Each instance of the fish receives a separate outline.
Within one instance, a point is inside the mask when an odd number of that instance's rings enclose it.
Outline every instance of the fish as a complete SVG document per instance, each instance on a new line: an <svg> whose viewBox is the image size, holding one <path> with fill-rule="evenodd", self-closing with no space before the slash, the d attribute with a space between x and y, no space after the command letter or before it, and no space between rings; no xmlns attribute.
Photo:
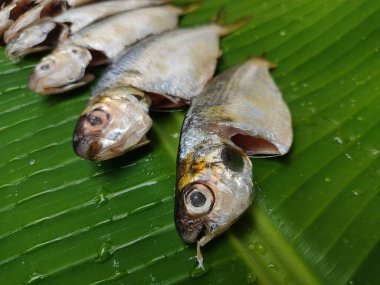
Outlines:
<svg viewBox="0 0 380 285"><path fill-rule="evenodd" d="M3 3L3 7L0 11L0 38L2 38L5 32L20 16L33 7L37 5L44 0L14 0L14 1Z"/></svg>
<svg viewBox="0 0 380 285"><path fill-rule="evenodd" d="M148 143L146 135L152 125L148 108L171 107L182 105L199 94L213 75L217 64L217 59L220 55L219 42L220 37L228 34L240 27L242 23L238 25L222 26L214 24L193 28L178 29L145 39L129 48L121 55L117 57L98 82L93 90L92 95L76 126L73 141L74 151L83 158L100 161L112 158ZM135 117L144 119L136 120Z"/></svg>
<svg viewBox="0 0 380 285"><path fill-rule="evenodd" d="M33 25L18 32L15 37L8 41L6 52L8 56L12 61L17 62L23 57L28 54L45 50L51 49L64 41L72 34L77 32L82 29L99 20L118 13L148 6L152 6L162 4L168 2L167 0L114 0L90 4L74 9L70 9L63 13L55 17L42 19Z"/></svg>
<svg viewBox="0 0 380 285"><path fill-rule="evenodd" d="M184 11L177 7L169 5L164 6L148 7L117 14L96 23L74 34L51 54L42 59L41 63L36 66L30 78L29 83L30 89L42 95L62 93L87 84L89 79L94 77L86 72L87 65L98 65L106 63L113 59L128 46L148 36L161 33L165 31L173 29L177 27L179 17ZM72 53L73 51L85 56L77 58L74 54L75 62ZM49 66L48 70L44 69Z"/></svg>
<svg viewBox="0 0 380 285"><path fill-rule="evenodd" d="M0 3L0 9L1 9L12 2L12 0L1 0Z"/></svg>
<svg viewBox="0 0 380 285"><path fill-rule="evenodd" d="M17 17L13 20L14 16L11 14L2 16L0 13L1 22L0 20L0 31L2 30L1 27L3 27L4 42L7 44L18 35L18 33L29 26L46 17L53 17L58 15L65 11L71 7L76 7L87 3L97 1L95 0L33 0L35 1L27 0L18 0L16 6L12 10L16 9L19 6L26 7L22 11L22 13L18 13Z"/></svg>
<svg viewBox="0 0 380 285"><path fill-rule="evenodd" d="M4 34L3 40L7 45L11 40L17 36L20 31L27 27L31 25L40 19L45 17L58 15L67 9L66 3L61 0L46 0L41 2L41 3L25 12L24 14L17 18L17 19L7 30Z"/></svg>
<svg viewBox="0 0 380 285"><path fill-rule="evenodd" d="M250 206L254 197L254 190L252 180L252 165L249 156L272 156L285 155L290 149L293 139L291 117L290 112L269 72L271 65L268 61L260 58L254 58L236 67L229 69L218 75L209 83L201 94L193 99L184 121L181 132L177 162L177 178L175 196L174 222L181 238L187 243L197 243L197 258L199 266L203 268L203 257L201 253L201 247L228 229Z"/></svg>

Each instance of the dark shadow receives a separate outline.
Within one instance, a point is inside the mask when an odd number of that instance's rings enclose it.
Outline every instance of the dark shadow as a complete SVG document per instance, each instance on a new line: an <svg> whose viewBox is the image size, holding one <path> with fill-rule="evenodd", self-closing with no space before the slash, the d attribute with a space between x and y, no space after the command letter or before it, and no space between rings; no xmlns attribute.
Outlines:
<svg viewBox="0 0 380 285"><path fill-rule="evenodd" d="M121 156L108 160L103 161L98 163L94 162L94 168L101 168L106 172L108 177L118 176L120 172L124 172L123 168L129 165L133 165L135 162L140 160L146 156L153 151L153 144L149 142L149 144L137 149L128 152Z"/></svg>

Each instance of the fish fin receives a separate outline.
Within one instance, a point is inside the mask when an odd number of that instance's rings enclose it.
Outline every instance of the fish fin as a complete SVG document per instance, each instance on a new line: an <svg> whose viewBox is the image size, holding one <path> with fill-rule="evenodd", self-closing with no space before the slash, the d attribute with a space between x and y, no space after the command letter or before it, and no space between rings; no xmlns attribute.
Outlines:
<svg viewBox="0 0 380 285"><path fill-rule="evenodd" d="M203 3L203 1L199 1L192 3L185 6L181 7L182 13L180 14L185 15L191 13L195 11L201 7Z"/></svg>
<svg viewBox="0 0 380 285"><path fill-rule="evenodd" d="M225 17L225 13L224 9L221 9L215 17L214 17L213 22L217 27L219 36L225 36L230 34L234 32L247 24L253 17L254 16L250 16L244 17L230 24L226 24L222 21Z"/></svg>
<svg viewBox="0 0 380 285"><path fill-rule="evenodd" d="M264 67L264 68L273 69L277 67L277 65L273 63L262 57L255 57L249 60L252 64Z"/></svg>

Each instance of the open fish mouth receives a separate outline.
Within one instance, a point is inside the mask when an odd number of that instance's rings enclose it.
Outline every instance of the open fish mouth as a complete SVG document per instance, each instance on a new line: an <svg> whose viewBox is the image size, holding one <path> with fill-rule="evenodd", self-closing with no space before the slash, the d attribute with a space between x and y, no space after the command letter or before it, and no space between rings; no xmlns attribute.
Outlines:
<svg viewBox="0 0 380 285"><path fill-rule="evenodd" d="M175 222L176 227L178 232L183 240L188 243L194 243L201 239L205 234L206 228L206 227L203 222L204 221L194 222L190 222L186 220L182 219L176 219Z"/></svg>
<svg viewBox="0 0 380 285"><path fill-rule="evenodd" d="M101 144L98 140L93 138L94 137L86 136L80 139L79 137L75 135L74 138L73 143L73 147L76 154L81 157L91 160L95 160L97 157L101 149Z"/></svg>
<svg viewBox="0 0 380 285"><path fill-rule="evenodd" d="M84 86L95 79L95 76L92 74L88 74L86 73L80 80L67 84L61 86L51 87L45 87L43 86L43 82L40 81L42 80L37 80L35 74L32 74L30 77L29 84L29 88L35 92L41 95L47 95L58 94L72 90L82 86Z"/></svg>

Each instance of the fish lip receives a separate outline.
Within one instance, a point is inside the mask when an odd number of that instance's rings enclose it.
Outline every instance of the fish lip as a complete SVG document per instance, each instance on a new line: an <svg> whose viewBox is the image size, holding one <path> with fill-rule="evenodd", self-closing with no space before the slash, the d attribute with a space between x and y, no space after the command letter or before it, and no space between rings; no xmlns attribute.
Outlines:
<svg viewBox="0 0 380 285"><path fill-rule="evenodd" d="M97 138L91 135L87 135L83 136L74 135L73 144L73 148L76 154L81 157L87 159L92 160L96 160L101 149L101 144Z"/></svg>
<svg viewBox="0 0 380 285"><path fill-rule="evenodd" d="M203 221L194 222L184 219L175 219L175 223L177 231L183 240L188 243L194 243L201 239L201 236L203 236L205 231L206 227L203 222Z"/></svg>
<svg viewBox="0 0 380 285"><path fill-rule="evenodd" d="M99 140L99 137L93 134L85 134L81 126L86 118L86 115L82 115L79 119L76 125L73 137L73 148L75 153L79 156L83 158L91 160L95 160L98 156L101 150L102 145Z"/></svg>
<svg viewBox="0 0 380 285"><path fill-rule="evenodd" d="M40 87L40 80L35 80L36 74L32 73L29 79L29 88L33 91L41 95L48 95L59 94L70 91L74 89L78 88L87 84L95 79L95 76L92 74L86 73L82 78L77 81L73 82L69 84L56 87Z"/></svg>

